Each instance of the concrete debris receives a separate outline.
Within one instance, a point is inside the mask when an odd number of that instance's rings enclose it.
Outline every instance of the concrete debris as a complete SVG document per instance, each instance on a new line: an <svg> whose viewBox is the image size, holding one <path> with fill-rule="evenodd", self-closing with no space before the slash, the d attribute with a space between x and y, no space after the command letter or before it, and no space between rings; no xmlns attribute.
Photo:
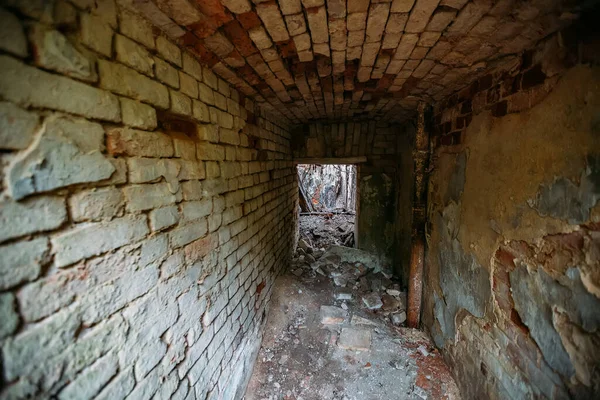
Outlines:
<svg viewBox="0 0 600 400"><path fill-rule="evenodd" d="M335 293L335 299L338 300L351 300L352 298L353 297L351 292L340 291L340 292Z"/></svg>
<svg viewBox="0 0 600 400"><path fill-rule="evenodd" d="M366 351L370 349L371 345L371 331L366 329L348 328L342 328L340 336L338 342L338 347L348 350L362 351Z"/></svg>
<svg viewBox="0 0 600 400"><path fill-rule="evenodd" d="M383 307L383 303L380 297L377 293L370 293L362 296L362 300L365 306L370 310L377 310Z"/></svg>
<svg viewBox="0 0 600 400"><path fill-rule="evenodd" d="M320 310L321 318L321 323L325 325L338 325L343 323L347 316L347 311L341 308L333 306L321 306Z"/></svg>
<svg viewBox="0 0 600 400"><path fill-rule="evenodd" d="M356 315L353 315L351 319L351 324L354 325L365 325L376 326L376 324L370 320Z"/></svg>
<svg viewBox="0 0 600 400"><path fill-rule="evenodd" d="M393 325L398 326L399 326L405 322L407 317L405 311L401 311L403 312L392 314L390 315L390 319Z"/></svg>

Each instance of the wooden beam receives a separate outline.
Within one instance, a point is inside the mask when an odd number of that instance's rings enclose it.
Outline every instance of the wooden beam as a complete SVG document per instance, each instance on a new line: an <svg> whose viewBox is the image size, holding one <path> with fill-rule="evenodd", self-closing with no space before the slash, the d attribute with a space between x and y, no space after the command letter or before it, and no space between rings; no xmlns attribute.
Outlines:
<svg viewBox="0 0 600 400"><path fill-rule="evenodd" d="M326 158L298 158L293 160L295 165L302 164L317 164L321 165L330 164L354 164L363 163L367 162L367 156L356 156L354 157L342 157L338 158L334 157Z"/></svg>

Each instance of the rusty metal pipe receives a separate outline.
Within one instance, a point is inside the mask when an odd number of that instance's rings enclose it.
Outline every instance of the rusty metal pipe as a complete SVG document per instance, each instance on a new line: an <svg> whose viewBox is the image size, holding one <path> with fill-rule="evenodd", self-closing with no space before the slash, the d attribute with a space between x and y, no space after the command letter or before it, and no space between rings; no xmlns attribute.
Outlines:
<svg viewBox="0 0 600 400"><path fill-rule="evenodd" d="M423 279L425 244L425 226L427 218L427 191L428 177L427 172L429 160L429 136L426 126L426 111L427 105L421 101L418 106L417 127L413 152L414 174L414 189L412 211L412 233L411 254L409 270L407 326L418 329L420 320L422 301Z"/></svg>
<svg viewBox="0 0 600 400"><path fill-rule="evenodd" d="M423 276L424 254L424 241L422 237L415 237L411 247L411 254L409 275L407 323L410 328L419 328L422 298Z"/></svg>

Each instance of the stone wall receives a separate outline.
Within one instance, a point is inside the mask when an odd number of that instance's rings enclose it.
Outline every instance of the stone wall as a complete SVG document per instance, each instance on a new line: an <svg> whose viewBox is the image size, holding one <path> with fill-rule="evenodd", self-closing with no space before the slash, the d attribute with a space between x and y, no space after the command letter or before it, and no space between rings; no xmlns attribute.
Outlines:
<svg viewBox="0 0 600 400"><path fill-rule="evenodd" d="M294 158L336 158L366 156L367 161L358 164L356 237L357 247L377 254L384 263L393 268L399 277L404 276L404 271L408 269L408 259L399 255L398 249L404 246L405 236L402 228L406 218L406 204L398 203L405 191L411 189L412 170L404 167L412 165L412 143L414 139L414 129L410 126L403 126L372 121L359 121L348 123L318 123L299 126L292 131L292 149ZM404 214L398 216L399 211Z"/></svg>
<svg viewBox="0 0 600 400"><path fill-rule="evenodd" d="M273 282L290 256L296 224L297 192L287 127L260 110L144 20L109 1L5 1L6 8L0 9L0 157L2 177L0 212L0 336L2 373L0 399L36 398L167 399L240 398L257 352Z"/></svg>
<svg viewBox="0 0 600 400"><path fill-rule="evenodd" d="M600 340L600 278L598 274L600 239L600 182L598 110L600 106L600 69L596 66L597 54L585 43L574 43L570 38L587 36L564 32L548 38L522 57L514 67L500 74L484 77L436 107L434 125L437 147L434 153L435 164L430 178L428 248L426 262L423 321L450 364L465 398L593 398L600 390L598 347Z"/></svg>

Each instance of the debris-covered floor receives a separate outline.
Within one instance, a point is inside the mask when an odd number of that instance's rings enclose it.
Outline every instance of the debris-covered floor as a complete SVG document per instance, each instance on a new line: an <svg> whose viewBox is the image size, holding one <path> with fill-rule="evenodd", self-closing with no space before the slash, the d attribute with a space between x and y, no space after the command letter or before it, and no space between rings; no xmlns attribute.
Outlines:
<svg viewBox="0 0 600 400"><path fill-rule="evenodd" d="M359 250L337 246L324 249L313 248L307 240L302 238L289 272L278 278L275 286L261 349L245 396L246 400L281 399L291 400L330 399L460 399L459 392L441 356L423 332L404 327L406 297L390 275L381 270L375 258Z"/></svg>

